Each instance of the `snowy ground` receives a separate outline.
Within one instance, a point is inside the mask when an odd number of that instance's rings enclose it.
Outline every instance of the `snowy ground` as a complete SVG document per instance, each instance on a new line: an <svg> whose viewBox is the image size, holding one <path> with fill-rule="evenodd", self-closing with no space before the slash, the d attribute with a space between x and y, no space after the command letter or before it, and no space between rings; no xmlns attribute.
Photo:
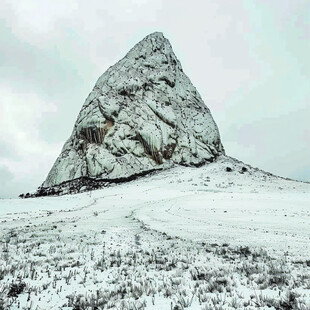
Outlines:
<svg viewBox="0 0 310 310"><path fill-rule="evenodd" d="M200 168L179 167L128 183L78 195L20 200L0 200L0 309L202 309L310 309L310 184L293 182L272 176L228 158L222 157L216 162ZM233 168L229 173L226 167Z"/></svg>

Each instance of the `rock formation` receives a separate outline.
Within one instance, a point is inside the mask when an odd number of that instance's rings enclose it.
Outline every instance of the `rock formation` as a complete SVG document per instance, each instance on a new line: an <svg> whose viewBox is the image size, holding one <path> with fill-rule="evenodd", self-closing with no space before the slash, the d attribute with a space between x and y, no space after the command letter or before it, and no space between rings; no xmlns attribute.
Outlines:
<svg viewBox="0 0 310 310"><path fill-rule="evenodd" d="M62 191L73 186L75 191L91 186L96 182L101 185L111 181L132 179L136 176L155 170L168 168L176 164L192 166L198 166L212 160L224 152L218 129L207 107L201 97L184 72L179 61L176 57L168 40L158 31L147 36L130 50L125 57L107 70L98 80L82 107L75 124L71 135L44 182L37 193L54 193L56 189Z"/></svg>

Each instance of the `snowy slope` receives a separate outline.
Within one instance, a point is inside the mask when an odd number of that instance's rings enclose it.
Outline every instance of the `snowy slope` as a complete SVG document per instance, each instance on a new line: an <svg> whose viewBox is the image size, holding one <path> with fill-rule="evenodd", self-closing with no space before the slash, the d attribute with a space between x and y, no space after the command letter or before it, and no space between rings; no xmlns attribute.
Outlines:
<svg viewBox="0 0 310 310"><path fill-rule="evenodd" d="M11 309L18 309L18 302L25 307L32 305L33 309L78 309L97 304L99 309L171 309L171 305L177 309L254 309L300 309L309 302L310 274L310 184L286 180L253 168L226 156L221 156L214 162L199 168L177 167L130 182L87 193L57 197L49 197L24 200L0 200L0 234L1 238L0 297L5 295L5 303L13 302ZM15 299L7 297L12 289L12 283L20 287L26 285ZM286 302L292 308L284 308Z"/></svg>
<svg viewBox="0 0 310 310"><path fill-rule="evenodd" d="M143 172L170 167L174 164L193 165L199 165L207 161L211 161L220 154L224 154L218 130L209 110L183 70L179 61L176 57L168 40L160 33L156 32L146 37L132 48L125 57L109 69L99 78L80 111L71 136L64 146L61 153L43 184L43 188L48 188L64 182L83 177L87 177L103 179L113 179L123 177L129 177Z"/></svg>

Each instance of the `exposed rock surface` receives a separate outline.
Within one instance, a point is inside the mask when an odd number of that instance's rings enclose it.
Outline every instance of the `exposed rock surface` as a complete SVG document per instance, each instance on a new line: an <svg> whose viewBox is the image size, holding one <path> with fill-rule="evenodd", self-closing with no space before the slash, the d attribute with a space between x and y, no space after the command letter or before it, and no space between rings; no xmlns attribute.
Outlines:
<svg viewBox="0 0 310 310"><path fill-rule="evenodd" d="M92 91L87 98L79 114L72 133L44 182L39 190L51 188L63 184L70 184L70 180L97 179L111 180L128 178L159 169L164 169L176 164L197 166L212 160L224 152L217 127L208 109L197 91L183 71L180 62L176 57L169 42L161 33L155 32L146 37L132 48L125 57L105 72L97 81Z"/></svg>

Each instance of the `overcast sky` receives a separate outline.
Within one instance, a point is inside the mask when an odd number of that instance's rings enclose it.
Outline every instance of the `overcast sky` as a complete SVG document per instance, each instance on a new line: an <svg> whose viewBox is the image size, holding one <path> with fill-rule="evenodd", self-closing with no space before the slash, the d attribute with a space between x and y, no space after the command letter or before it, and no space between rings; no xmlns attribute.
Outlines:
<svg viewBox="0 0 310 310"><path fill-rule="evenodd" d="M167 0L127 0L73 1L0 0L0 197L14 197L20 193L36 189L45 179L49 170L60 152L63 144L70 135L75 121L82 104L98 78L107 68L122 58L131 47L151 32L160 31L169 39L186 73L197 88L218 125L227 154L252 165L282 176L310 182L310 1L292 0L223 0L219 1L203 0L199 1Z"/></svg>

